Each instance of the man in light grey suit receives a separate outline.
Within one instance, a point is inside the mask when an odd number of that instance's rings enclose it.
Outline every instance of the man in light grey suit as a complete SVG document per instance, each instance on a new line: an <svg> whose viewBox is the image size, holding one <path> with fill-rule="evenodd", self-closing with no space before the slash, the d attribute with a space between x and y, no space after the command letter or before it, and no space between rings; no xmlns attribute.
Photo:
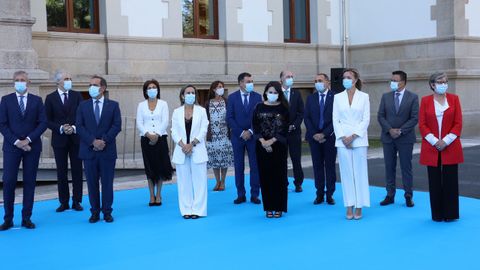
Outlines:
<svg viewBox="0 0 480 270"><path fill-rule="evenodd" d="M387 93L383 94L377 115L378 121L382 128L381 137L383 148L385 165L387 197L379 204L383 206L395 203L394 199L396 188L395 180L396 176L397 156L397 152L399 157L402 175L402 180L405 193L405 198L407 207L414 207L413 198L413 193L412 158L413 146L416 140L415 127L418 122L418 109L419 111L418 96L414 93L406 90L407 74L402 71L393 71L390 85L391 91Z"/></svg>

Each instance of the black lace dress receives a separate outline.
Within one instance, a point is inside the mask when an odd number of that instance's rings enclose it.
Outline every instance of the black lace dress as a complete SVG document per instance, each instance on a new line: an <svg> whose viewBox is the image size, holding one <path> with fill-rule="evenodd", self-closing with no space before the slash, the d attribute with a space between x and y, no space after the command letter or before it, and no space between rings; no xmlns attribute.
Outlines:
<svg viewBox="0 0 480 270"><path fill-rule="evenodd" d="M256 142L256 150L257 160L264 211L287 211L287 188L288 184L287 171L287 146L286 137L288 126L288 109L282 105L267 105L261 102L255 109L253 119L253 125L254 135ZM274 137L278 140L272 146L272 152L267 152L258 139L262 138L268 140Z"/></svg>

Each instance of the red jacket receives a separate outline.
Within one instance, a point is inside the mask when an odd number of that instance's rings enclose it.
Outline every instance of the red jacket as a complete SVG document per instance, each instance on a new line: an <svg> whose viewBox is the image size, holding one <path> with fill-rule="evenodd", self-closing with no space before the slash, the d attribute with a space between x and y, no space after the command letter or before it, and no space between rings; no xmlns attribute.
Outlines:
<svg viewBox="0 0 480 270"><path fill-rule="evenodd" d="M459 99L457 95L447 93L446 96L449 107L444 113L442 124L442 138L446 135L450 133L457 135L457 138L441 152L441 159L442 165L450 165L464 162L462 146L460 141L460 137L462 128L462 112ZM428 166L432 166L436 167L438 164L438 150L429 143L424 137L431 132L435 137L439 138L439 129L434 106L434 99L433 95L422 97L419 114L419 127L422 138L422 142L420 156L420 164Z"/></svg>

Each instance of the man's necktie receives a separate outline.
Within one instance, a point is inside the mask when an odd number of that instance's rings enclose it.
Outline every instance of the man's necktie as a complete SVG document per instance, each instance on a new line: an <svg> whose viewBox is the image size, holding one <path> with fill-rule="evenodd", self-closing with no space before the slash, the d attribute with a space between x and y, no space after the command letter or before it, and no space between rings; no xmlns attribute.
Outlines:
<svg viewBox="0 0 480 270"><path fill-rule="evenodd" d="M63 104L66 108L68 105L68 96L66 92L62 94L64 95L64 97L63 102Z"/></svg>
<svg viewBox="0 0 480 270"><path fill-rule="evenodd" d="M25 105L24 100L23 100L25 96L20 96L20 103L19 101L20 110L23 117L25 114Z"/></svg>
<svg viewBox="0 0 480 270"><path fill-rule="evenodd" d="M98 100L96 100L95 103L94 113L96 122L98 126L100 119L100 109L99 105L100 101Z"/></svg>
<svg viewBox="0 0 480 270"><path fill-rule="evenodd" d="M321 94L320 106L320 110L319 125L319 129L323 129L324 123L324 100L325 94Z"/></svg>
<svg viewBox="0 0 480 270"><path fill-rule="evenodd" d="M394 104L396 113L398 113L400 104L400 100L399 99L400 93L396 92L398 93L395 93L395 100Z"/></svg>
<svg viewBox="0 0 480 270"><path fill-rule="evenodd" d="M248 110L248 104L249 106L248 98L248 94L243 94L243 104L246 111Z"/></svg>

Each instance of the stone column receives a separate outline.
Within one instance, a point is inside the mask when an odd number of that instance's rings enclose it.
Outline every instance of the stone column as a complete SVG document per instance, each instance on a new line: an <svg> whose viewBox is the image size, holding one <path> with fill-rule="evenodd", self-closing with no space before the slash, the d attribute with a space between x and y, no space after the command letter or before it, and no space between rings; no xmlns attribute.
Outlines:
<svg viewBox="0 0 480 270"><path fill-rule="evenodd" d="M39 83L48 79L48 73L38 69L38 58L36 53L32 47L32 29L35 19L31 17L30 8L30 0L17 0L13 1L0 1L0 96L8 92L12 91L12 77L15 70L24 70L28 72L32 81L31 90L38 93L38 87Z"/></svg>

